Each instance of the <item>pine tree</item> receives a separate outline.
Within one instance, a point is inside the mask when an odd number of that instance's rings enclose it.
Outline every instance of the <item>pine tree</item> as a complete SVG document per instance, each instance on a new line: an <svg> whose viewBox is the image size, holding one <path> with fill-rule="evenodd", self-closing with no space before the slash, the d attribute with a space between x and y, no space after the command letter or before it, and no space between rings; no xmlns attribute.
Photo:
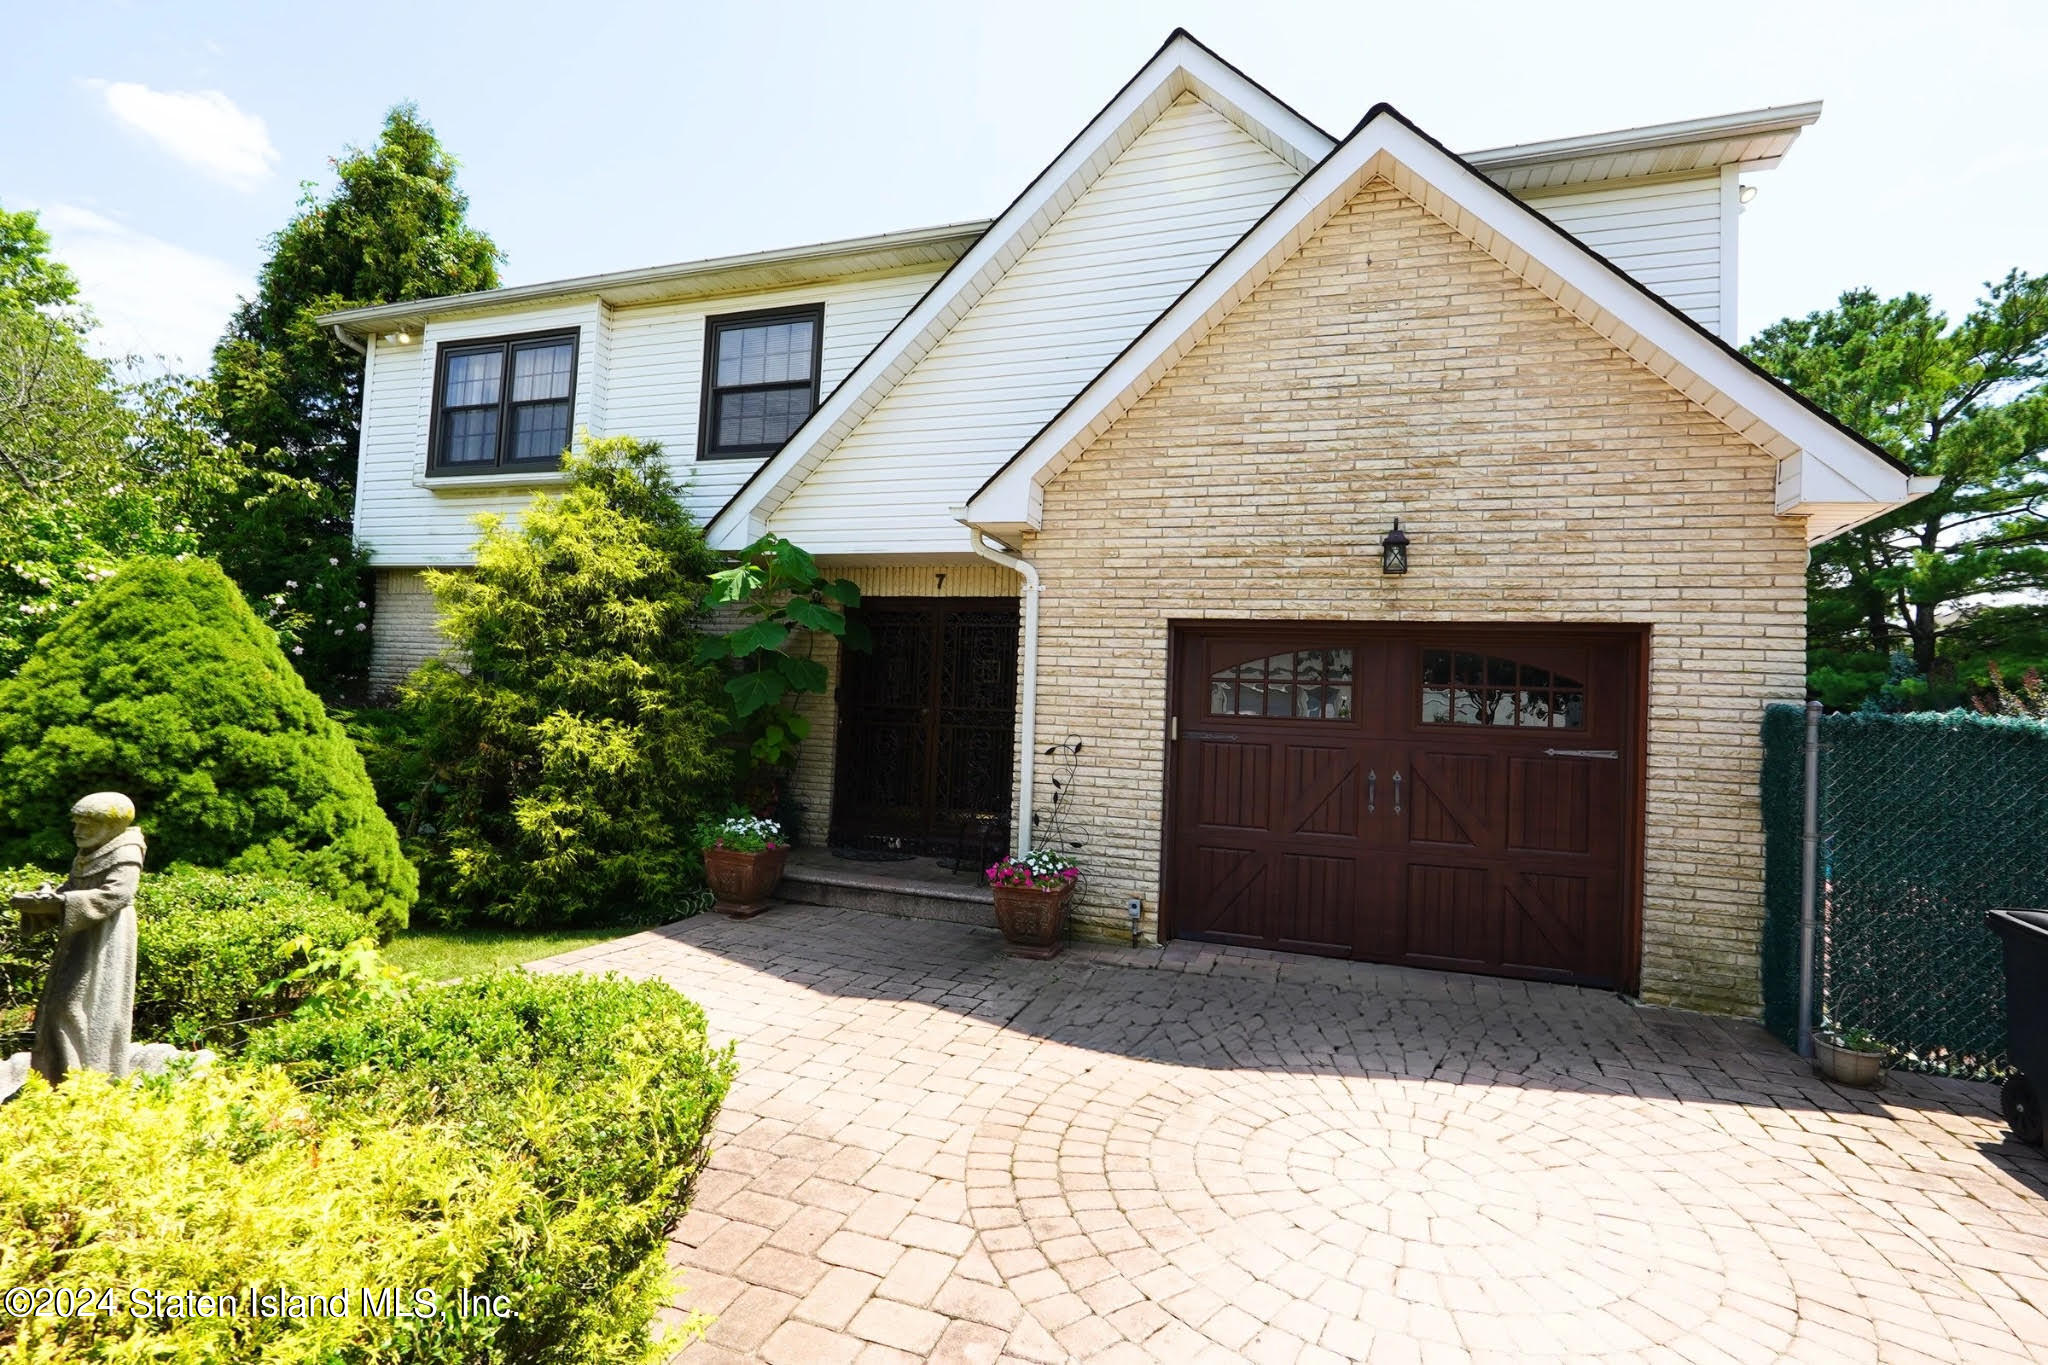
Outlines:
<svg viewBox="0 0 2048 1365"><path fill-rule="evenodd" d="M1939 477L1935 492L1815 547L1809 570L1809 642L1814 654L1810 682L1831 704L1849 705L1886 684L1893 652L1904 651L1919 678L1936 680L1940 667L2004 652L2009 666L2048 630L2048 516L2040 492L2048 467L2048 276L2013 272L1995 284L1968 314L1954 323L1918 293L1883 300L1867 289L1844 292L1835 308L1772 324L1744 348L1758 364L1920 473Z"/></svg>

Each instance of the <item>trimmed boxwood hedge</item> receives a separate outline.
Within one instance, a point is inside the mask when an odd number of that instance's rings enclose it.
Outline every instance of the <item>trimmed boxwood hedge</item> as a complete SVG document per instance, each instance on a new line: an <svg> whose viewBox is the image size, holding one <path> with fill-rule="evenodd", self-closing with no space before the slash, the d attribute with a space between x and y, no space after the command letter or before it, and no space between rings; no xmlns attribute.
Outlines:
<svg viewBox="0 0 2048 1365"><path fill-rule="evenodd" d="M518 1162L536 1192L525 1208L523 1235L506 1237L477 1281L480 1291L507 1294L520 1313L500 1328L490 1360L574 1362L638 1358L653 1313L666 1299L665 1235L683 1213L708 1154L709 1133L735 1071L730 1048L711 1048L701 1009L664 983L531 974L516 969L413 990L397 998L341 1011L304 1013L252 1037L244 1062L281 1065L313 1095L317 1112L337 1122L351 1115L387 1115L422 1124L449 1124L475 1147Z"/></svg>
<svg viewBox="0 0 2048 1365"><path fill-rule="evenodd" d="M271 986L306 960L298 941L313 949L336 949L374 933L370 921L300 884L278 878L181 866L144 874L137 897L137 981L134 1034L137 1040L205 1044L216 1048L233 1043L251 1025L269 1020L289 1004ZM17 916L0 912L0 1053L29 1045L23 1036L46 976L55 938L22 941ZM30 867L0 871L0 891L26 890L43 880L61 882L63 873Z"/></svg>
<svg viewBox="0 0 2048 1365"><path fill-rule="evenodd" d="M664 984L506 972L443 986L416 986L391 999L307 1010L251 1037L241 1056L210 1077L115 1087L91 1080L50 1092L35 1081L0 1126L0 1293L17 1284L237 1292L252 1284L309 1291L361 1284L432 1287L445 1308L459 1286L486 1298L505 1294L516 1317L432 1318L404 1332L358 1314L344 1323L107 1319L25 1359L262 1360L280 1365L372 1360L564 1365L659 1358L651 1323L670 1295L664 1246L705 1162L711 1127L734 1074L730 1049L710 1047L700 1010Z"/></svg>
<svg viewBox="0 0 2048 1365"><path fill-rule="evenodd" d="M0 1130L0 1293L17 1287L58 1291L48 1313L0 1317L0 1355L11 1361L275 1362L279 1365L367 1361L462 1362L489 1360L494 1322L454 1317L409 1321L367 1314L357 1290L399 1287L412 1308L414 1288L430 1289L443 1306L488 1262L533 1196L517 1164L481 1155L450 1128L355 1115L340 1124L315 1117L301 1092L276 1071L245 1074L219 1068L177 1081L124 1085L81 1074L52 1090L37 1077L5 1107ZM297 1321L200 1314L202 1295L242 1299L249 1288L270 1292L347 1293L345 1315L310 1314ZM88 1290L97 1313L82 1317L68 1296Z"/></svg>

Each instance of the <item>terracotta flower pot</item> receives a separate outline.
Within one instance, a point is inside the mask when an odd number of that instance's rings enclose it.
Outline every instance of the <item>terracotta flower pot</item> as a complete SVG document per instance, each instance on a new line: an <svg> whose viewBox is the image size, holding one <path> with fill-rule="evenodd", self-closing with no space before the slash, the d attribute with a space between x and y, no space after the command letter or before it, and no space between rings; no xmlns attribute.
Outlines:
<svg viewBox="0 0 2048 1365"><path fill-rule="evenodd" d="M1013 955L1041 959L1053 957L1063 950L1071 888L1070 884L1045 887L998 885L992 887L998 926Z"/></svg>
<svg viewBox="0 0 2048 1365"><path fill-rule="evenodd" d="M784 871L788 849L774 846L756 853L717 848L705 849L704 856L707 880L716 898L713 909L737 918L751 917L763 910L778 886Z"/></svg>
<svg viewBox="0 0 2048 1365"><path fill-rule="evenodd" d="M1816 1033L1813 1039L1816 1066L1824 1076L1841 1084L1868 1089L1878 1084L1883 1074L1885 1054L1881 1051L1862 1051L1849 1048Z"/></svg>

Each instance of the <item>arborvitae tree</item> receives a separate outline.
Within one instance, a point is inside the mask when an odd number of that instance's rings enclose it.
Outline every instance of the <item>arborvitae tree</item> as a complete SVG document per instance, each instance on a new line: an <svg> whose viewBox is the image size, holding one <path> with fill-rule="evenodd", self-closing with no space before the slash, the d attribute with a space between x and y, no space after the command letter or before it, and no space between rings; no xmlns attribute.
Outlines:
<svg viewBox="0 0 2048 1365"><path fill-rule="evenodd" d="M352 744L293 669L272 631L258 620L221 570L207 561L154 558L128 563L41 642L16 677L0 684L0 865L28 862L56 865L70 856L68 807L80 796L96 790L119 790L136 799L154 866L175 862L288 875L389 928L403 927L419 884Z"/></svg>
<svg viewBox="0 0 2048 1365"><path fill-rule="evenodd" d="M493 288L500 254L489 237L467 225L467 199L455 185L456 164L411 104L391 109L375 147L349 150L334 164L339 184L322 197L310 184L293 219L274 237L253 298L244 302L214 354L212 377L219 391L222 426L229 441L256 452L247 494L248 512L210 535L207 547L254 600L284 595L286 607L308 621L296 662L309 681L329 694L344 690L360 676L367 649L367 580L351 539L362 391L363 359L316 322L319 315L339 309ZM280 505L279 487L300 490Z"/></svg>
<svg viewBox="0 0 2048 1365"><path fill-rule="evenodd" d="M524 926L661 914L703 883L691 831L701 813L729 801L730 749L716 738L726 708L719 674L695 657L715 559L676 493L655 445L614 437L567 456L568 489L558 497L538 494L516 528L486 517L473 571L430 574L452 656L426 664L401 691L401 708L425 743L426 777L406 817L433 911L455 921L472 914Z"/></svg>

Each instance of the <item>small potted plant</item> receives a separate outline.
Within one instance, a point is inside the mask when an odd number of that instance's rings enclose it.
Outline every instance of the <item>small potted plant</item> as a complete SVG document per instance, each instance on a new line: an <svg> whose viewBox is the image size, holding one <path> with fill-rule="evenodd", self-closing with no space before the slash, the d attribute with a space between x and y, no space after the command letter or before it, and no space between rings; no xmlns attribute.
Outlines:
<svg viewBox="0 0 2048 1365"><path fill-rule="evenodd" d="M1035 958L1051 958L1063 949L1071 893L1080 876L1079 869L1061 853L1038 848L1022 856L1007 855L987 870L986 879L992 888L998 926L1014 955Z"/></svg>
<svg viewBox="0 0 2048 1365"><path fill-rule="evenodd" d="M1822 1075L1841 1084L1865 1088L1877 1085L1882 1078L1886 1053L1885 1045L1869 1032L1859 1027L1829 1026L1817 1031L1814 1036L1815 1064Z"/></svg>
<svg viewBox="0 0 2048 1365"><path fill-rule="evenodd" d="M784 870L788 850L780 824L773 820L742 814L704 822L698 829L708 883L715 896L713 909L737 918L751 917L764 909L778 887Z"/></svg>

